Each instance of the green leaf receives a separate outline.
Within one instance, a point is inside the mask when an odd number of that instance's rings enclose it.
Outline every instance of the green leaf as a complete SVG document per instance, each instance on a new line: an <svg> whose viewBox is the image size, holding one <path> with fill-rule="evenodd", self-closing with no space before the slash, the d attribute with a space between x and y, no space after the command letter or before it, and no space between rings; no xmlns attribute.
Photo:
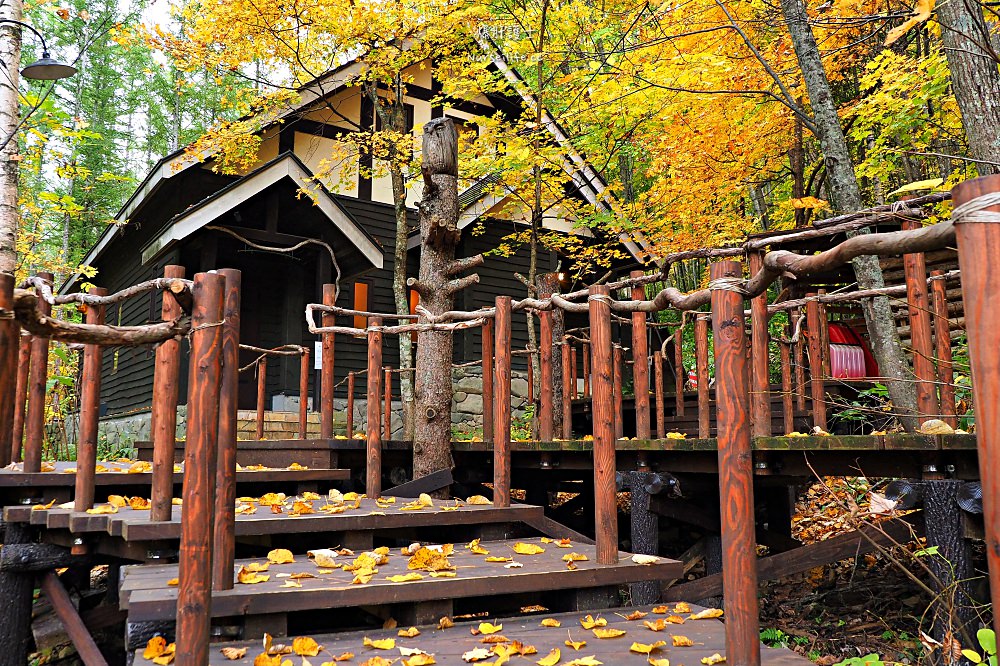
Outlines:
<svg viewBox="0 0 1000 666"><path fill-rule="evenodd" d="M989 628L981 628L977 633L977 640L984 651L989 655L995 655L997 651L996 646L996 636L994 630Z"/></svg>
<svg viewBox="0 0 1000 666"><path fill-rule="evenodd" d="M921 549L914 552L914 557L920 557L933 555L937 555L939 550L939 546L931 546L926 548Z"/></svg>

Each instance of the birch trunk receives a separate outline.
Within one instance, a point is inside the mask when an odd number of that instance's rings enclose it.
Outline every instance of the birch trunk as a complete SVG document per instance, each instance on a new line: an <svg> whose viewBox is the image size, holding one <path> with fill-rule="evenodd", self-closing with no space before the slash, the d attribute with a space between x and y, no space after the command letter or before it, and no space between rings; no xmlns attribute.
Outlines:
<svg viewBox="0 0 1000 666"><path fill-rule="evenodd" d="M19 179L18 142L14 136L19 118L18 88L21 44L21 27L9 24L0 24L0 66L6 70L0 78L0 136L6 144L0 155L0 271L13 274L17 266L16 241L19 224L19 213L17 204ZM0 19L21 21L23 12L21 0L9 0L0 7Z"/></svg>

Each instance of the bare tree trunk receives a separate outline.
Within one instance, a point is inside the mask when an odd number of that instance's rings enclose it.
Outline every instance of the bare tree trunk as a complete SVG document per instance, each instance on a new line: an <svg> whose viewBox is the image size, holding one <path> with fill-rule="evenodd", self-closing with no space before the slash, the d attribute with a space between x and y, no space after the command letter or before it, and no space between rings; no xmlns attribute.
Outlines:
<svg viewBox="0 0 1000 666"><path fill-rule="evenodd" d="M407 244L409 232L406 207L406 194L404 177L397 163L391 167L391 176L396 218L396 232L393 271L393 292L397 314L408 314L410 305L406 286L407 272ZM406 371L413 367L412 356L412 340L410 335L399 335L400 396L403 409L403 438L412 440L414 432L414 417L413 373Z"/></svg>
<svg viewBox="0 0 1000 666"><path fill-rule="evenodd" d="M1000 161L1000 74L997 67L996 54L987 52L982 45L990 44L991 34L986 24L981 5L974 0L947 0L936 4L937 17L941 27L941 37L951 74L954 92L961 114L971 157L995 164L978 163L977 168L981 175L1000 173L1000 168L995 165Z"/></svg>
<svg viewBox="0 0 1000 666"><path fill-rule="evenodd" d="M458 228L457 157L457 134L452 120L446 117L432 120L424 126L422 171L424 182L423 198L418 207L420 213L421 249L419 278L407 281L419 293L422 305L433 314L440 314L453 308L455 293L479 281L477 273L462 278L455 275L482 262L482 256L455 261L455 252L461 236ZM415 420L413 451L413 473L415 478L452 467L451 442L451 429L453 334L449 331L420 331L418 335L416 363Z"/></svg>
<svg viewBox="0 0 1000 666"><path fill-rule="evenodd" d="M563 369L561 351L557 348L552 355L552 403L555 407L553 411L553 432L561 436L563 419L562 402ZM558 273L546 273L538 276L536 280L538 293L540 298L545 298L559 291ZM565 331L564 310L555 307L552 311L552 339L554 344L561 344ZM540 372L535 375L540 378Z"/></svg>
<svg viewBox="0 0 1000 666"><path fill-rule="evenodd" d="M3 23L0 27L0 66L6 70L0 78L0 140L8 142L0 154L0 271L13 274L17 266L16 241L19 224L18 200L19 162L14 158L18 153L18 142L14 136L19 117L18 83L19 79L21 41L21 27ZM0 19L21 20L23 11L21 0L9 0L0 7Z"/></svg>
<svg viewBox="0 0 1000 666"><path fill-rule="evenodd" d="M827 171L826 183L834 208L841 212L862 210L863 203L853 164L818 47L802 0L781 0L781 5L808 93ZM881 374L889 379L887 388L897 410L904 415L914 415L916 407L915 385L910 381L912 374L904 356L888 299L881 297L868 300L863 305L872 351L879 364ZM869 255L853 259L855 275L860 289L875 289L885 287L878 257ZM903 424L910 431L915 425L913 418L902 418Z"/></svg>

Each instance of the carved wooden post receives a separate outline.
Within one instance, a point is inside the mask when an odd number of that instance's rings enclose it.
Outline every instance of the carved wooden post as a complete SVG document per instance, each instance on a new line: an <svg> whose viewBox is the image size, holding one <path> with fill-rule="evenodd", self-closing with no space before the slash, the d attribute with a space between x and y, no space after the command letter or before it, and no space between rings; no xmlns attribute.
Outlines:
<svg viewBox="0 0 1000 666"><path fill-rule="evenodd" d="M589 349L590 345L585 342L581 344L581 349L583 368L583 388L582 390L584 399L591 396L591 355Z"/></svg>
<svg viewBox="0 0 1000 666"><path fill-rule="evenodd" d="M806 306L807 317L810 370L810 381L813 416L813 425L825 430L827 426L826 418L825 385L823 372L822 329L821 316L818 301L810 300ZM810 293L806 297L815 297L816 293Z"/></svg>
<svg viewBox="0 0 1000 666"><path fill-rule="evenodd" d="M806 392L805 365L804 352L805 346L800 334L800 339L794 345L793 353L794 359L795 386L796 402L796 408L800 411L806 411ZM798 309L793 309L790 314L793 336L801 314Z"/></svg>
<svg viewBox="0 0 1000 666"><path fill-rule="evenodd" d="M654 353L654 392L655 398L656 420L657 437L661 439L665 438L665 402L663 393L664 385L663 354L659 350Z"/></svg>
<svg viewBox="0 0 1000 666"><path fill-rule="evenodd" d="M335 333L323 333L321 340L321 358L320 423L320 438L328 439L333 437L334 408L334 395ZM335 305L336 295L336 284L323 284L323 304L331 306ZM332 313L326 313L322 316L321 323L323 327L334 326L336 318Z"/></svg>
<svg viewBox="0 0 1000 666"><path fill-rule="evenodd" d="M635 401L636 425L636 437L645 440L651 439L649 388L649 379L647 325L647 314L643 312L632 312L632 340L633 380ZM632 300L645 300L645 289L641 286L633 286L631 296ZM636 279L643 275L643 271L632 271L629 278Z"/></svg>
<svg viewBox="0 0 1000 666"><path fill-rule="evenodd" d="M237 434L239 371L241 272L235 269L223 269L217 272L225 278L224 321L222 328L222 361L219 409L215 488L215 522L213 538L213 590L231 590L234 585L236 479L237 455Z"/></svg>
<svg viewBox="0 0 1000 666"><path fill-rule="evenodd" d="M505 507L510 506L511 479L510 475L511 407L511 298L507 296L497 296L495 300L495 342L496 368L494 386L494 441L493 445L494 459L494 491L493 502L495 507Z"/></svg>
<svg viewBox="0 0 1000 666"><path fill-rule="evenodd" d="M711 437L711 413L710 392L708 370L708 331L710 315L697 315L695 321L696 367L698 405L699 438L705 439Z"/></svg>
<svg viewBox="0 0 1000 666"><path fill-rule="evenodd" d="M591 337L592 362L591 367L595 370L592 401L593 433L596 553L598 564L612 564L618 562L618 522L615 479L616 473L614 418L612 403L612 368L610 306L610 289L605 285L594 285L589 288L589 318Z"/></svg>
<svg viewBox="0 0 1000 666"><path fill-rule="evenodd" d="M982 221L954 216L971 365L974 401L976 406L976 429L980 476L982 483L986 550L993 608L1000 608L1000 504L997 500L1000 496L1000 357L995 338L1000 328L1000 310L995 305L995 295L1000 292L1000 265L995 260L1000 250L1000 225L995 223L1000 211L1000 206L992 205L977 214L990 216ZM952 191L956 212L960 212L962 206L984 195L1000 192L1000 175L990 175L959 183ZM1000 630L1000 612L993 619L995 630Z"/></svg>
<svg viewBox="0 0 1000 666"><path fill-rule="evenodd" d="M30 353L32 345L32 335L25 334L20 338L17 362L17 381L15 391L15 400L13 420L12 439L10 450L10 462L21 462L27 399L28 381L30 362Z"/></svg>
<svg viewBox="0 0 1000 666"><path fill-rule="evenodd" d="M44 432L46 387L47 381L47 365L50 339L33 335L28 384L29 396L26 419L26 440L24 450L24 473L40 472ZM39 312L44 316L50 315L52 306L39 296L38 301ZM51 284L53 277L52 273L40 272L37 276Z"/></svg>
<svg viewBox="0 0 1000 666"><path fill-rule="evenodd" d="M77 467L74 496L74 510L80 512L93 508L94 499L101 381L102 349L100 345L88 344L84 346L77 444ZM87 305L85 320L87 324L99 325L104 323L105 307L100 305ZM105 288L93 287L89 293L95 296L105 296L108 292Z"/></svg>
<svg viewBox="0 0 1000 666"><path fill-rule="evenodd" d="M208 664L211 620L212 543L220 388L223 329L219 324L222 318L225 278L219 273L199 273L194 276L185 467L183 482L183 508L181 526L179 577L176 618L177 630L177 652L176 663L180 666L204 666Z"/></svg>
<svg viewBox="0 0 1000 666"><path fill-rule="evenodd" d="M151 432L153 447L153 459L150 521L166 521L171 519L173 491L173 472L175 461L177 408L179 393L179 385L181 342L175 338L163 342L156 348L154 364L153 399L151 418ZM181 316L183 309L169 290L164 290L161 295L161 319L166 322ZM184 266L168 265L164 267L164 278L182 279L185 274Z"/></svg>
<svg viewBox="0 0 1000 666"><path fill-rule="evenodd" d="M944 279L933 280L932 287L934 318L934 329L937 360L937 376L939 387L942 420L952 427L957 428L958 424L954 380L947 296L947 286ZM936 269L931 274L936 277L942 276L944 272Z"/></svg>
<svg viewBox="0 0 1000 666"><path fill-rule="evenodd" d="M485 319L481 330L482 348L482 388L483 410L483 442L491 442L495 441L493 412L494 408L494 322L490 319Z"/></svg>
<svg viewBox="0 0 1000 666"><path fill-rule="evenodd" d="M15 282L13 275L6 273L0 273L0 307L3 311L3 317L0 321L0 424L4 424L0 429L0 467L5 467L11 462L13 435L13 429L7 426L13 423L15 411L15 393L17 385L20 326L13 317L13 297Z"/></svg>
<svg viewBox="0 0 1000 666"><path fill-rule="evenodd" d="M769 342L767 300L767 291L751 300L751 356L752 360L751 369L752 373L751 386L751 417L754 437L767 437L771 435L771 415L769 363ZM749 270L751 277L763 269L763 251L748 252Z"/></svg>
<svg viewBox="0 0 1000 666"><path fill-rule="evenodd" d="M716 389L721 520L721 531L723 546L723 584L726 603L726 660L737 666L760 666L757 569L755 534L751 432L749 416L749 387L747 363L747 345L744 321L743 297L735 291L723 287L712 290L713 333L717 379ZM743 277L740 262L724 261L711 264L712 283Z"/></svg>
<svg viewBox="0 0 1000 666"><path fill-rule="evenodd" d="M383 440L387 441L391 440L391 412L392 390L392 379L391 368L385 366L383 380L384 384L383 389Z"/></svg>
<svg viewBox="0 0 1000 666"><path fill-rule="evenodd" d="M684 415L685 411L684 389L685 379L685 371L683 363L683 327L679 327L675 330L674 337L675 403L675 414L679 417Z"/></svg>
<svg viewBox="0 0 1000 666"><path fill-rule="evenodd" d="M256 413L256 438L260 440L264 439L264 433L266 402L267 366L268 364L267 355L261 357L257 364L257 390Z"/></svg>
<svg viewBox="0 0 1000 666"><path fill-rule="evenodd" d="M380 395L380 369L382 361L382 319L373 316L369 321L367 336L368 348L367 388L367 466L366 495L374 499L381 496L381 442L379 425L380 415L379 403Z"/></svg>
<svg viewBox="0 0 1000 666"><path fill-rule="evenodd" d="M308 417L309 385L309 379L311 372L311 354L308 347L304 347L300 355L299 398L299 429L298 433L299 439L307 439Z"/></svg>
<svg viewBox="0 0 1000 666"><path fill-rule="evenodd" d="M783 419L785 435L794 431L794 405L792 393L791 358L791 352L790 345L785 342L779 342L781 365L782 405L783 405Z"/></svg>
<svg viewBox="0 0 1000 666"><path fill-rule="evenodd" d="M562 390L562 412L563 416L562 425L562 439L572 439L572 373L570 369L572 358L569 341L564 338L561 347L561 353L563 377Z"/></svg>
<svg viewBox="0 0 1000 666"><path fill-rule="evenodd" d="M911 345L913 349L913 366L917 382L916 386L918 423L922 423L929 418L937 418L940 411L935 390L935 370L933 360L934 350L932 340L929 298L927 292L927 274L924 253L911 253L903 255L904 272L907 291L907 301L911 333ZM905 219L901 225L903 230L915 230L922 226L918 220Z"/></svg>
<svg viewBox="0 0 1000 666"><path fill-rule="evenodd" d="M613 350L613 366L612 385L613 407L615 439L620 439L624 436L623 425L623 405L622 382L623 361L624 351L620 345L614 345Z"/></svg>
<svg viewBox="0 0 1000 666"><path fill-rule="evenodd" d="M539 311L540 331L540 395L539 418L539 436L542 441L552 441L554 437L553 380L552 364L553 356L552 311Z"/></svg>
<svg viewBox="0 0 1000 666"><path fill-rule="evenodd" d="M346 435L348 439L353 439L354 433L354 401L356 377L356 373L352 371L348 373L347 384L347 398L346 431Z"/></svg>

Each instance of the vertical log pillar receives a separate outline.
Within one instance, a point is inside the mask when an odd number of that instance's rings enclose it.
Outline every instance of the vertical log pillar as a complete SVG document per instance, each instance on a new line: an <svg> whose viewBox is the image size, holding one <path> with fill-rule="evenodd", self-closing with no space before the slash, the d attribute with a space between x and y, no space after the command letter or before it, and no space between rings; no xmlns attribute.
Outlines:
<svg viewBox="0 0 1000 666"><path fill-rule="evenodd" d="M590 345L585 342L581 344L581 349L583 369L583 397L587 398L591 396L591 362Z"/></svg>
<svg viewBox="0 0 1000 666"><path fill-rule="evenodd" d="M222 318L225 278L219 273L199 273L194 276L185 467L183 482L183 508L181 526L179 577L176 618L177 666L204 666L208 665L211 619L212 543L220 389L223 328L218 324Z"/></svg>
<svg viewBox="0 0 1000 666"><path fill-rule="evenodd" d="M552 364L553 356L552 311L542 311L538 312L539 319L540 337L539 341L540 351L540 394L539 417L539 438L543 441L552 441L554 437L553 372Z"/></svg>
<svg viewBox="0 0 1000 666"><path fill-rule="evenodd" d="M571 377L572 398L575 399L579 396L578 366L577 349L570 343L570 353L571 357L570 362L570 369L569 373Z"/></svg>
<svg viewBox="0 0 1000 666"><path fill-rule="evenodd" d="M594 285L589 288L589 319L591 339L592 361L590 365L595 371L592 399L595 514L596 558L599 564L613 564L618 562L618 522L615 479L616 475L616 459L614 421L612 402L612 364L610 306L610 289L605 285Z"/></svg>
<svg viewBox="0 0 1000 666"><path fill-rule="evenodd" d="M799 340L795 342L793 350L795 381L796 407L800 412L806 411L806 389L805 370L804 349L805 347L800 335ZM798 324L801 314L799 310L795 309L790 312L791 335L794 336L796 328L802 329Z"/></svg>
<svg viewBox="0 0 1000 666"><path fill-rule="evenodd" d="M820 348L822 363L822 372L824 378L828 378L832 375L831 366L830 341L829 334L829 321L827 307L824 303L818 301L820 344ZM826 289L819 289L816 294L821 297L827 293Z"/></svg>
<svg viewBox="0 0 1000 666"><path fill-rule="evenodd" d="M911 333L911 344L913 351L913 365L916 378L917 412L917 420L920 424L930 418L937 418L940 413L935 387L936 376L933 359L934 351L932 340L930 309L927 287L927 273L924 253L911 253L903 255L904 272L907 292L907 302ZM902 230L914 230L922 227L918 220L905 219L902 224Z"/></svg>
<svg viewBox="0 0 1000 666"><path fill-rule="evenodd" d="M177 339L168 339L156 347L154 363L153 398L151 418L151 432L153 447L153 456L150 521L166 521L171 519L173 491L173 473L175 461L177 406L179 394L179 385L181 342ZM181 316L183 310L171 291L162 291L161 320L168 321ZM182 279L185 274L184 266L168 265L164 267L164 278Z"/></svg>
<svg viewBox="0 0 1000 666"><path fill-rule="evenodd" d="M328 439L333 437L334 410L333 406L335 386L334 376L335 352L335 333L323 333L321 340L321 362L320 413L320 438ZM333 306L336 299L336 284L323 284L323 304ZM326 312L321 319L321 327L335 326L335 315Z"/></svg>
<svg viewBox="0 0 1000 666"><path fill-rule="evenodd" d="M612 386L614 425L615 439L618 440L624 436L623 425L623 406L622 383L623 359L624 350L618 345L614 345L613 350L613 365Z"/></svg>
<svg viewBox="0 0 1000 666"><path fill-rule="evenodd" d="M482 350L482 386L483 412L483 442L493 442L495 438L493 413L494 407L494 321L487 318L484 322L481 330Z"/></svg>
<svg viewBox="0 0 1000 666"><path fill-rule="evenodd" d="M30 362L30 353L32 345L32 335L25 334L20 337L17 361L17 374L12 434L12 441L10 451L11 455L10 462L21 462L27 399L28 381Z"/></svg>
<svg viewBox="0 0 1000 666"><path fill-rule="evenodd" d="M241 271L234 269L223 269L217 272L225 278L224 319L222 334L222 360L215 487L215 524L213 538L213 590L231 590L234 585L236 476L237 458L237 423L238 415Z"/></svg>
<svg viewBox="0 0 1000 666"><path fill-rule="evenodd" d="M309 385L309 379L311 372L311 355L309 347L303 347L300 357L299 396L299 429L298 433L299 439L307 439L308 417Z"/></svg>
<svg viewBox="0 0 1000 666"><path fill-rule="evenodd" d="M511 475L510 461L511 394L511 298L507 296L497 296L495 302L495 340L496 368L494 385L494 410L493 415L494 427L493 460L494 482L493 503L495 507L510 507Z"/></svg>
<svg viewBox="0 0 1000 666"><path fill-rule="evenodd" d="M823 372L822 329L821 316L818 301L811 300L806 304L809 349L810 383L814 426L826 430L827 424L826 418L825 385ZM816 293L809 293L807 297L815 297Z"/></svg>
<svg viewBox="0 0 1000 666"><path fill-rule="evenodd" d="M562 373L563 380L562 389L562 412L563 416L562 425L562 439L568 440L572 438L572 373L570 369L572 362L572 355L569 341L564 338L561 347Z"/></svg>
<svg viewBox="0 0 1000 666"><path fill-rule="evenodd" d="M391 440L391 412L392 390L392 379L391 368L385 366L383 377L384 386L383 387L383 440L387 441Z"/></svg>
<svg viewBox="0 0 1000 666"><path fill-rule="evenodd" d="M663 364L663 353L659 350L654 353L653 361L654 371L654 389L656 416L656 424L657 438L664 439L666 434L665 429L665 402L663 392L664 377Z"/></svg>
<svg viewBox="0 0 1000 666"><path fill-rule="evenodd" d="M4 424L0 431L0 467L5 467L11 462L13 435L13 430L6 426L13 423L15 411L15 395L17 383L20 327L13 315L13 297L15 281L13 275L6 273L0 273L0 307L3 311L3 317L0 321L0 424Z"/></svg>
<svg viewBox="0 0 1000 666"><path fill-rule="evenodd" d="M628 485L630 492L630 520L631 552L650 555L658 555L659 528L658 521L658 514L651 510L651 494L647 488L651 474L647 472L632 471L627 473ZM630 584L631 598L634 605L655 604L660 598L660 584L657 580Z"/></svg>
<svg viewBox="0 0 1000 666"><path fill-rule="evenodd" d="M346 431L346 435L349 440L353 439L354 435L354 401L356 377L356 373L352 371L348 373L347 382L347 398Z"/></svg>
<svg viewBox="0 0 1000 666"><path fill-rule="evenodd" d="M957 409L956 405L949 318L947 296L947 286L945 280L939 279L932 282L932 288L934 319L934 330L937 361L937 378L939 387L941 416L944 421L953 428L958 428ZM936 277L943 276L944 272L936 269L931 274Z"/></svg>
<svg viewBox="0 0 1000 666"><path fill-rule="evenodd" d="M686 377L683 362L683 327L678 327L674 333L674 358L675 392L675 415L679 417L684 415L685 411L684 388Z"/></svg>
<svg viewBox="0 0 1000 666"><path fill-rule="evenodd" d="M267 409L267 356L262 356L257 363L257 439L264 439L264 410Z"/></svg>
<svg viewBox="0 0 1000 666"><path fill-rule="evenodd" d="M726 606L726 660L735 666L760 666L758 591L754 512L751 431L749 416L749 387L743 297L731 289L721 287L712 290L713 333L716 371L718 380L716 387L721 524L723 552L723 583ZM738 262L725 261L711 264L711 278L713 282L742 278L742 265Z"/></svg>
<svg viewBox="0 0 1000 666"><path fill-rule="evenodd" d="M751 411L752 431L754 437L769 437L771 433L771 415L769 363L769 335L768 326L767 295L766 291L751 300ZM760 251L748 252L749 273L753 276L762 270L764 253Z"/></svg>
<svg viewBox="0 0 1000 666"><path fill-rule="evenodd" d="M74 496L74 511L82 512L93 507L95 492L95 483L101 380L102 350L100 345L88 344L84 346L79 413L79 424L77 436L77 467ZM105 307L100 305L87 305L85 319L87 324L99 325L104 323ZM96 296L103 296L108 294L107 289L95 287L89 293Z"/></svg>
<svg viewBox="0 0 1000 666"><path fill-rule="evenodd" d="M632 312L632 341L633 381L635 401L636 438L647 440L651 438L649 387L649 368L647 326L647 314L643 312ZM645 289L641 286L633 286L631 296L632 300L645 300ZM639 278L643 275L643 271L631 271L630 278L635 279Z"/></svg>
<svg viewBox="0 0 1000 666"><path fill-rule="evenodd" d="M708 332L710 315L698 315L695 320L696 368L698 407L699 438L706 439L711 436L711 412L710 391L708 369Z"/></svg>
<svg viewBox="0 0 1000 666"><path fill-rule="evenodd" d="M24 462L23 469L25 473L35 473L40 472L44 433L45 407L47 376L47 365L50 339L33 335L28 382L29 395L26 418L26 440L24 450ZM38 295L38 310L42 316L50 315L52 307ZM50 273L38 273L38 277L50 283L54 276Z"/></svg>
<svg viewBox="0 0 1000 666"><path fill-rule="evenodd" d="M791 357L791 348L789 343L779 342L781 365L781 381L782 391L783 421L785 434L791 433L795 430L794 421L794 404L792 392Z"/></svg>
<svg viewBox="0 0 1000 666"><path fill-rule="evenodd" d="M938 556L927 558L927 564L948 595L952 594L953 606L949 615L949 604L943 603L934 604L932 637L942 642L953 635L956 639L963 635L962 628L969 635L974 635L978 620L972 593L972 581L974 577L971 542L964 537L962 511L958 504L958 495L965 482L953 479L926 480L922 485L927 543L927 547L938 547ZM932 663L947 663L947 660L931 660Z"/></svg>
<svg viewBox="0 0 1000 666"><path fill-rule="evenodd" d="M1000 471L1000 356L995 337L1000 329L1000 309L994 304L995 295L1000 292L1000 265L994 260L1000 253L1000 225L993 222L1000 213L1000 205L986 207L979 215L989 214L991 221L956 220L955 228L962 282L962 287L976 410L976 435L983 494L985 541L993 609L1000 608ZM1000 175L988 175L960 183L951 191L956 209L981 196L1000 192ZM1000 613L994 613L994 629L1000 632Z"/></svg>
<svg viewBox="0 0 1000 666"><path fill-rule="evenodd" d="M0 624L0 645L5 646L0 656L0 663L4 666L23 666L28 663L29 647L33 641L31 629L34 582L34 575L20 572L0 570L0 606L3 610L4 619ZM33 541L32 529L27 523L12 523L5 524L3 539L4 546L27 544Z"/></svg>
<svg viewBox="0 0 1000 666"><path fill-rule="evenodd" d="M381 465L381 442L379 425L380 415L379 403L380 395L380 370L382 362L382 320L378 317L369 318L367 337L368 348L367 357L368 361L367 370L367 469L366 492L367 496L374 499L380 497L382 472Z"/></svg>

